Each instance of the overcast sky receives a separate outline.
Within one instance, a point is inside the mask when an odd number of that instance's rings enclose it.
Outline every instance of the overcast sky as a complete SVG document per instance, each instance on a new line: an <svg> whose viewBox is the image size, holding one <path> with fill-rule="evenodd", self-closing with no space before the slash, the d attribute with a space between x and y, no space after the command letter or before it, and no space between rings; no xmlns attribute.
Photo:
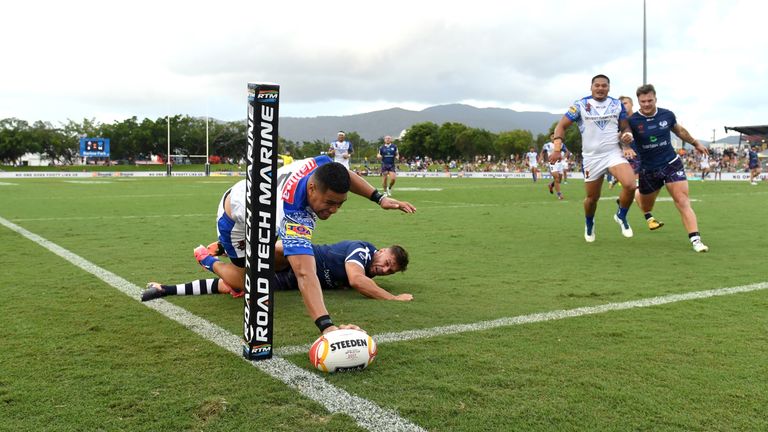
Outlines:
<svg viewBox="0 0 768 432"><path fill-rule="evenodd" d="M195 1L134 0L126 2L25 0L5 3L0 31L2 63L0 70L0 116L54 122L92 118L102 122L179 114L237 120L245 118L247 81L267 81L281 84L281 115L296 117L354 114L395 107L419 109L434 105L460 102L477 106L563 113L573 100L588 95L591 76L602 72L611 78L611 96L632 95L643 79L642 0L587 1L575 2L539 0L529 2L424 0L352 1ZM765 21L767 8L761 1L647 0L648 81L657 87L659 106L674 110L679 122L699 138L724 137L723 126L768 124L768 32Z"/></svg>

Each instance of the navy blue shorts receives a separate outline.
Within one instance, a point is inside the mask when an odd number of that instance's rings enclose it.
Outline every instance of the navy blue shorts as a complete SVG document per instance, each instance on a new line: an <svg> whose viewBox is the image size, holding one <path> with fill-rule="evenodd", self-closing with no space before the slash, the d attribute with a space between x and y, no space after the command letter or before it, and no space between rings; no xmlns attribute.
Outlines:
<svg viewBox="0 0 768 432"><path fill-rule="evenodd" d="M276 291L294 290L299 290L297 280L293 271L289 268L288 270L275 273L275 279L276 283L275 288Z"/></svg>
<svg viewBox="0 0 768 432"><path fill-rule="evenodd" d="M396 170L394 164L382 164L381 168L381 172L382 174L386 172L396 172Z"/></svg>
<svg viewBox="0 0 768 432"><path fill-rule="evenodd" d="M635 174L639 174L641 169L641 162L639 158L631 158L633 159L628 159L628 161L633 169L633 170Z"/></svg>
<svg viewBox="0 0 768 432"><path fill-rule="evenodd" d="M760 167L759 163L754 163L750 162L749 165L749 169L756 169Z"/></svg>
<svg viewBox="0 0 768 432"><path fill-rule="evenodd" d="M642 169L639 174L639 189L640 193L645 195L655 192L662 188L664 184L687 180L684 167L681 159L678 157L664 167L652 170Z"/></svg>

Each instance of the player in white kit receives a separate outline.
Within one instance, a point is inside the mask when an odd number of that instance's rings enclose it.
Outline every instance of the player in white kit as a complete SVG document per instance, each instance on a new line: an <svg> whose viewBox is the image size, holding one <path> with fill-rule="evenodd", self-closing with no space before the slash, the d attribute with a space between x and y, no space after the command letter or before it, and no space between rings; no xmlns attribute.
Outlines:
<svg viewBox="0 0 768 432"><path fill-rule="evenodd" d="M633 232L627 221L626 216L633 200L636 188L633 171L626 158L636 156L630 145L619 146L619 132L631 135L624 106L619 100L608 96L610 88L610 79L604 75L598 75L592 78L591 95L575 101L556 126L553 140L554 148L549 160L554 163L561 158L561 148L565 131L574 121L578 124L582 137L582 149L586 196L584 201L585 221L585 240L592 243L595 239L594 217L601 192L604 176L609 172L621 182L623 186L620 197L619 208L613 219L619 224L623 236L632 238Z"/></svg>
<svg viewBox="0 0 768 432"><path fill-rule="evenodd" d="M539 156L534 147L530 147L530 151L525 154L525 158L526 162L530 169L532 174L533 180L535 183L537 180L537 173L539 172L538 167L538 160Z"/></svg>
<svg viewBox="0 0 768 432"><path fill-rule="evenodd" d="M561 159L554 162L549 161L549 169L553 179L551 183L548 186L550 194L553 194L553 188L556 193L559 200L563 200L563 194L562 196L560 185L562 181L564 169L564 161ZM554 145L551 141L544 144L542 148L542 160L548 160L548 156L554 151ZM565 153L566 151L564 144L561 147L561 155ZM554 136L555 135L550 135L550 141Z"/></svg>
<svg viewBox="0 0 768 432"><path fill-rule="evenodd" d="M337 135L337 140L331 143L327 154L332 157L334 162L340 163L350 170L350 159L353 152L353 148L351 143L345 139L345 134L343 131L339 131Z"/></svg>

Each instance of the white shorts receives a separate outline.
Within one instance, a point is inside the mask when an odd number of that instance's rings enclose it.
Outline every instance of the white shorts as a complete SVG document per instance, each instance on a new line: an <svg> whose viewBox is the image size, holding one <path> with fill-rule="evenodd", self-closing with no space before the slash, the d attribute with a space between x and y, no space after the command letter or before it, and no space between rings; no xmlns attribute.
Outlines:
<svg viewBox="0 0 768 432"><path fill-rule="evenodd" d="M230 205L233 215L238 214L239 208L245 205L244 181L238 183L230 190L225 193L218 206L217 217L217 231L219 243L224 247L226 253L229 258L245 258L245 224L241 221L234 220L227 215L224 208L224 199L230 194Z"/></svg>
<svg viewBox="0 0 768 432"><path fill-rule="evenodd" d="M561 160L553 164L549 162L549 167L550 173L558 173L562 174L564 165Z"/></svg>
<svg viewBox="0 0 768 432"><path fill-rule="evenodd" d="M617 146L616 150L609 153L603 153L589 158L585 157L584 160L584 172L585 182L590 182L601 179L608 171L609 168L622 164L628 164L629 162L625 159L621 150Z"/></svg>

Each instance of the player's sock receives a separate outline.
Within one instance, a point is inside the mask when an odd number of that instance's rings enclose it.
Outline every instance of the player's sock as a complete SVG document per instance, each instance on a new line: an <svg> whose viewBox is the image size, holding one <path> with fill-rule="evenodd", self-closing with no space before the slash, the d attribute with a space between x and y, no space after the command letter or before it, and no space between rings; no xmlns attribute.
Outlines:
<svg viewBox="0 0 768 432"><path fill-rule="evenodd" d="M163 290L166 292L166 295L197 295L218 294L219 278L214 278L212 279L203 279L181 284L171 285L162 285Z"/></svg>
<svg viewBox="0 0 768 432"><path fill-rule="evenodd" d="M585 221L588 233L590 233L591 235L594 225L594 216L586 216L585 219Z"/></svg>
<svg viewBox="0 0 768 432"><path fill-rule="evenodd" d="M700 233L697 231L688 234L690 243L693 243L701 240Z"/></svg>
<svg viewBox="0 0 768 432"><path fill-rule="evenodd" d="M183 284L171 285L163 285L156 282L151 282L147 284L146 289L141 293L141 301L148 301L171 295L193 295L218 294L219 283L225 284L217 278L215 279L203 279Z"/></svg>
<svg viewBox="0 0 768 432"><path fill-rule="evenodd" d="M536 183L537 177L536 179L536 174L534 173L532 173L534 183L535 181Z"/></svg>
<svg viewBox="0 0 768 432"><path fill-rule="evenodd" d="M644 213L644 216L646 220L647 220L653 217L651 213L652 212L648 212Z"/></svg>
<svg viewBox="0 0 768 432"><path fill-rule="evenodd" d="M619 207L618 211L617 212L617 216L623 221L627 220L626 219L626 216L629 209L627 208Z"/></svg>

